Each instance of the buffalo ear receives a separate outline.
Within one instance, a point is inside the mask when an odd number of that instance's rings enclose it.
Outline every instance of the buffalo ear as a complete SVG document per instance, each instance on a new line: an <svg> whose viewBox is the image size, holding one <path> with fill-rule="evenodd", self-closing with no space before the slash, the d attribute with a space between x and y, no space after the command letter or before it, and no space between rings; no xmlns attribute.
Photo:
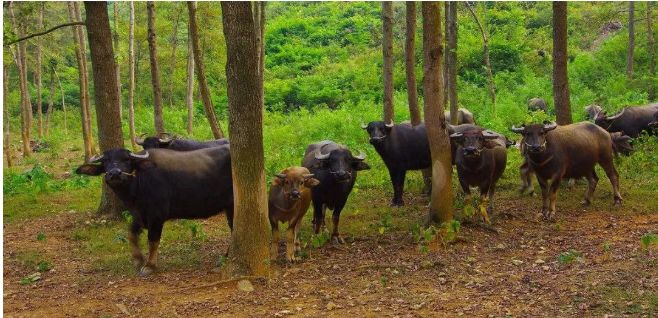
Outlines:
<svg viewBox="0 0 658 318"><path fill-rule="evenodd" d="M353 169L357 171L364 170L369 170L370 168L370 166L366 163L362 161L358 160L353 162Z"/></svg>
<svg viewBox="0 0 658 318"><path fill-rule="evenodd" d="M82 174L92 176L97 176L103 173L104 172L103 167L102 165L92 164L84 164L82 165L76 169L75 173L78 174Z"/></svg>
<svg viewBox="0 0 658 318"><path fill-rule="evenodd" d="M308 187L309 188L314 187L320 184L320 181L314 178L309 178L304 181L304 186Z"/></svg>
<svg viewBox="0 0 658 318"><path fill-rule="evenodd" d="M137 170L144 170L156 167L156 163L151 160L145 159L141 159L139 160L133 159Z"/></svg>

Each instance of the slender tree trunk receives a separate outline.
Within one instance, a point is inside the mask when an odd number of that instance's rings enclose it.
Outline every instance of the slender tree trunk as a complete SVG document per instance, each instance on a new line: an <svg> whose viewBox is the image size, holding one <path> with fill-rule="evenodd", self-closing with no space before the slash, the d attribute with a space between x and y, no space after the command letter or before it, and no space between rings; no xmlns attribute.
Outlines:
<svg viewBox="0 0 658 318"><path fill-rule="evenodd" d="M174 22L172 38L171 44L172 52L170 63L171 67L171 75L169 79L168 99L170 108L173 108L174 102L173 103L174 97L174 76L176 68L176 51L178 43L178 29L180 17L180 13L181 11L177 9L175 18Z"/></svg>
<svg viewBox="0 0 658 318"><path fill-rule="evenodd" d="M21 133L23 157L26 158L31 156L31 150L30 143L31 137L30 135L31 125L30 121L31 107L29 92L27 84L27 75L25 42L19 42L16 52L11 48L19 73L19 87L21 98ZM14 4L10 2L9 6L13 28L16 35L20 38L24 33L24 26L18 23L13 10Z"/></svg>
<svg viewBox="0 0 658 318"><path fill-rule="evenodd" d="M567 59L567 2L553 1L553 87L554 103L556 112L557 122L560 125L567 125L572 123L572 119L570 107L570 103L568 82Z"/></svg>
<svg viewBox="0 0 658 318"><path fill-rule="evenodd" d="M394 120L393 88L393 52L392 44L393 40L392 36L393 16L392 2L388 1L383 1L382 6L383 32L383 40L382 44L383 52L383 69L384 103L384 122L389 123Z"/></svg>
<svg viewBox="0 0 658 318"><path fill-rule="evenodd" d="M256 41L257 36L249 2L222 2L223 27L227 46L227 61L226 68L228 88L229 112L229 127L231 139L231 151L233 186L235 207L231 245L229 255L232 267L230 270L233 275L250 275L269 276L269 235L267 197L265 183L263 140L262 130L263 112L260 102L262 91L259 82L263 78L258 75L258 47Z"/></svg>
<svg viewBox="0 0 658 318"><path fill-rule="evenodd" d="M124 148L121 126L121 119L119 115L119 94L116 79L116 71L108 11L106 2L84 2L87 18L86 20L92 67L99 140L100 147L102 151L114 148ZM97 213L114 217L120 217L124 208L122 203L108 187L104 181L100 205Z"/></svg>
<svg viewBox="0 0 658 318"><path fill-rule="evenodd" d="M480 21L472 7L467 2L466 5L467 8L473 17L480 31L483 43L483 50L485 69L488 81L489 94L493 104L493 109L495 113L496 97L496 90L490 61L489 52L489 41L487 33L483 25Z"/></svg>
<svg viewBox="0 0 658 318"><path fill-rule="evenodd" d="M202 53L200 48L196 18L196 2L191 1L187 2L189 17L189 25L193 48L195 64L196 66L197 80L202 101L207 118L215 139L217 139L225 137L218 122L215 113L210 96L203 63ZM252 19L252 25L253 23L253 17Z"/></svg>
<svg viewBox="0 0 658 318"><path fill-rule="evenodd" d="M12 167L13 165L11 150L10 127L10 119L8 107L7 103L8 89L8 83L7 66L6 62L3 66L3 97L4 119L5 119L4 126L5 130L4 132L3 151L4 151L7 163L7 167Z"/></svg>
<svg viewBox="0 0 658 318"><path fill-rule="evenodd" d="M118 15L119 17L118 7L119 1L113 1L113 16L114 20L113 41L113 47L115 54L116 76L119 95L119 116L123 119L123 114L121 92L121 78L120 74L119 53L119 34L118 30L119 26L118 20L119 21Z"/></svg>
<svg viewBox="0 0 658 318"><path fill-rule="evenodd" d="M635 33L634 31L635 27L634 14L635 12L634 1L629 1L628 32L629 32L628 37L627 60L626 71L628 80L633 80L634 57L635 37Z"/></svg>
<svg viewBox="0 0 658 318"><path fill-rule="evenodd" d="M155 30L155 10L153 1L147 1L148 23L148 38L150 62L151 74L154 98L154 120L156 133L165 133L162 110L162 95L159 78L159 74L157 58L157 50Z"/></svg>
<svg viewBox="0 0 658 318"><path fill-rule="evenodd" d="M446 43L447 47L446 52L446 75L447 96L450 104L451 120L451 124L457 125L459 119L457 113L458 112L457 85L456 79L457 73L457 46L458 40L457 17L457 7L458 3L454 1L446 2L447 6L446 19Z"/></svg>
<svg viewBox="0 0 658 318"><path fill-rule="evenodd" d="M265 108L264 101L264 79L265 51L264 47L265 39L264 34L265 36L265 31L266 13L265 9L266 3L265 1L259 1L260 8L259 13L260 11L260 22L259 29L260 33L259 54L260 52L259 61L259 74L261 78L259 83L261 92L262 92L261 97L261 108Z"/></svg>
<svg viewBox="0 0 658 318"><path fill-rule="evenodd" d="M65 134L68 134L67 113L67 111L65 101L65 93L63 89L63 86L56 70L57 69L53 69L53 72L57 80L61 95L61 101L63 114L64 128Z"/></svg>
<svg viewBox="0 0 658 318"><path fill-rule="evenodd" d="M654 21L652 17L651 8L654 2L646 2L647 8L646 7L647 30L648 47L649 55L649 77L648 98L650 101L654 101L656 97L656 55L655 42L653 34L652 25Z"/></svg>
<svg viewBox="0 0 658 318"><path fill-rule="evenodd" d="M406 4L406 31L405 54L406 80L407 84L408 102L411 120L411 124L415 126L421 123L421 117L418 104L417 88L415 68L415 44L416 22L416 4L412 1L408 1Z"/></svg>
<svg viewBox="0 0 658 318"><path fill-rule="evenodd" d="M37 105L38 137L43 139L43 127L42 86L42 63L41 44L41 40L37 39L35 42L36 56L36 62L34 74L34 81L36 82L37 92ZM43 20L44 2L39 5L38 21L37 26L39 30L43 30Z"/></svg>
<svg viewBox="0 0 658 318"><path fill-rule="evenodd" d="M194 107L193 100L194 102L194 56L191 37L188 23L188 47L187 70L187 81L186 100L186 104L188 112L187 121L187 133L191 136L193 129Z"/></svg>
<svg viewBox="0 0 658 318"><path fill-rule="evenodd" d="M439 2L422 2L423 30L424 76L423 80L425 121L430 148L432 165L432 182L431 199L429 213L429 221L440 223L451 221L453 217L453 200L451 180L452 169L451 162L451 152L445 150L451 148L444 116L442 67L441 63L443 54L441 28L441 6Z"/></svg>
<svg viewBox="0 0 658 318"><path fill-rule="evenodd" d="M80 101L81 121L85 159L86 161L94 155L93 137L92 136L91 129L89 101L88 84L86 62L85 47L83 31L81 26L77 26L72 29L73 36L76 47L76 56L78 64L80 95ZM69 13L71 21L80 21L81 17L79 13L79 7L77 3L72 1L73 2L69 2Z"/></svg>
<svg viewBox="0 0 658 318"><path fill-rule="evenodd" d="M135 141L136 134L135 131L134 98L135 88L135 61L134 38L134 23L135 17L134 2L129 2L130 8L129 31L129 97L128 101L129 107L129 131L131 143L133 151L137 151L137 145Z"/></svg>
<svg viewBox="0 0 658 318"><path fill-rule="evenodd" d="M50 127L53 109L54 103L55 88L54 67L51 66L50 71L49 95L48 100L48 107L46 112L45 127L45 132L46 136L48 136L50 131Z"/></svg>

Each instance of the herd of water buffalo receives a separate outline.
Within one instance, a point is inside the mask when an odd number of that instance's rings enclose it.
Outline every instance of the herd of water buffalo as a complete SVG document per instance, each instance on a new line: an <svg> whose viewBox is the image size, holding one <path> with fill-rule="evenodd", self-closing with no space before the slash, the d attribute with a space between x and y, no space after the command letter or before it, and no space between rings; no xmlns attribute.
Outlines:
<svg viewBox="0 0 658 318"><path fill-rule="evenodd" d="M203 142L174 138L166 133L155 137L137 138L136 142L145 149L135 154L125 149L110 149L79 167L77 173L95 176L105 174L104 180L133 215L129 237L134 263L142 276L151 273L156 267L158 247L164 222L171 219L206 218L225 211L231 229L233 217L233 191L229 140L222 139ZM547 122L510 128L512 132L522 135L518 146L525 160L520 169L524 192L532 189L531 176L535 174L542 191L542 217L550 220L555 212L556 193L562 180L586 178L589 184L582 204L589 204L598 180L594 168L598 163L612 183L615 204L621 204L617 172L613 163L613 155L618 153L629 154L632 149L630 141L644 131L651 133L658 131L658 104L624 108L619 114L609 116L597 105L586 106L587 117L595 123L583 122L562 126ZM309 206L313 204L313 230L317 235L324 226L326 208L333 210L332 242L344 243L338 230L340 214L354 185L358 171L370 169L362 152L355 156L346 146L327 140L308 145L300 167L289 167L276 174L269 191L269 215L273 237L271 251L273 259L278 257L279 222L288 222L286 259L293 262L300 247L296 237L301 221ZM470 187L478 187L480 191L479 212L484 222L489 223L496 183L506 169L507 149L516 143L499 133L477 126L470 111L459 109L459 125L446 125L450 136L452 156L465 197L465 214L470 215L473 210ZM425 170L426 184L429 188L430 148L424 124L413 126L407 123L398 124L375 121L361 127L368 133L370 142L381 157L389 172L394 191L391 206L405 205L402 198L406 171L411 170ZM138 241L143 228L148 230L149 258L144 260ZM534 99L529 102L529 109L546 110L545 101Z"/></svg>

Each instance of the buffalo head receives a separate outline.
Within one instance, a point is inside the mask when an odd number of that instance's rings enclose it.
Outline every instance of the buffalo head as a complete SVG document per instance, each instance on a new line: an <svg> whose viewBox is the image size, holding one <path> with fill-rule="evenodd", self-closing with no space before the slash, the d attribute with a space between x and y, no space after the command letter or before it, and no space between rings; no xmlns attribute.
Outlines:
<svg viewBox="0 0 658 318"><path fill-rule="evenodd" d="M593 104L585 107L584 108L587 119L591 120L595 120L598 116L603 110L601 106Z"/></svg>
<svg viewBox="0 0 658 318"><path fill-rule="evenodd" d="M595 124L607 130L610 126L624 114L625 110L625 108L618 113L612 116L607 117L607 112L604 110L600 110L602 111L598 112L595 118Z"/></svg>
<svg viewBox="0 0 658 318"><path fill-rule="evenodd" d="M343 148L339 149L335 149L328 153L324 154L319 151L315 153L315 158L317 161L316 167L323 170L327 170L338 182L347 182L352 179L352 175L354 171L365 170L370 169L370 166L364 162L366 155L360 151L358 156L353 156L350 150Z"/></svg>
<svg viewBox="0 0 658 318"><path fill-rule="evenodd" d="M546 150L546 136L548 132L556 128L557 124L553 122L546 122L546 121L542 124L535 124L526 126L525 124L518 128L513 126L511 130L522 135L524 146L528 152L533 153L540 153Z"/></svg>
<svg viewBox="0 0 658 318"><path fill-rule="evenodd" d="M649 129L656 130L658 133L658 111L654 113L652 122L651 122L647 125L651 128Z"/></svg>
<svg viewBox="0 0 658 318"><path fill-rule="evenodd" d="M455 133L450 135L451 140L457 143L462 149L464 157L468 159L479 159L482 151L486 146L486 141L488 140L495 139L501 136L490 131L472 130L470 131L466 131L462 133Z"/></svg>
<svg viewBox="0 0 658 318"><path fill-rule="evenodd" d="M96 176L105 173L105 180L108 185L112 187L124 185L132 180L136 170L152 167L155 165L149 158L149 154L147 150L142 154L133 153L123 148L116 148L105 151L102 155L94 156L87 162L76 169L76 174L83 174L92 176Z"/></svg>
<svg viewBox="0 0 658 318"><path fill-rule="evenodd" d="M135 137L135 143L143 147L145 150L157 148L167 148L173 140L170 134L166 133L161 133L156 136L152 136L144 138L145 134L140 135L139 137Z"/></svg>
<svg viewBox="0 0 658 318"><path fill-rule="evenodd" d="M362 129L366 130L370 137L370 143L374 145L376 144L380 144L384 141L387 136L389 136L394 125L393 121L387 124L382 121L374 121L376 122L371 122L367 125L361 125Z"/></svg>
<svg viewBox="0 0 658 318"><path fill-rule="evenodd" d="M301 198L301 192L304 186L306 188L311 188L316 186L320 183L319 180L315 179L313 174L311 174L307 168L301 167L290 167L292 168L287 168L274 176L276 177L273 181L273 185L280 187L285 198L291 201L295 201Z"/></svg>

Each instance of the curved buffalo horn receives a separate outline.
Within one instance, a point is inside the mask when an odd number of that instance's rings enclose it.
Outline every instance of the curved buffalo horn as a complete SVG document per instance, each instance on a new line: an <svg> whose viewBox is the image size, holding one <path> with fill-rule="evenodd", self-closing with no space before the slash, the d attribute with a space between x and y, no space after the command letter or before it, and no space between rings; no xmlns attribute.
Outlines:
<svg viewBox="0 0 658 318"><path fill-rule="evenodd" d="M627 108L625 108L621 110L618 114L611 116L606 119L610 120L614 120L618 119L621 115L623 115L626 109Z"/></svg>
<svg viewBox="0 0 658 318"><path fill-rule="evenodd" d="M362 129L367 129L367 124L362 123L361 126Z"/></svg>
<svg viewBox="0 0 658 318"><path fill-rule="evenodd" d="M279 178L284 179L287 177L286 174L280 173L279 174L275 174L275 176Z"/></svg>
<svg viewBox="0 0 658 318"><path fill-rule="evenodd" d="M359 155L354 157L354 159L359 160L364 160L366 158L366 154L359 150Z"/></svg>
<svg viewBox="0 0 658 318"><path fill-rule="evenodd" d="M145 159L149 157L149 153L148 151L144 151L146 152L142 155L141 155L134 153L133 154L131 151L130 156L138 159Z"/></svg>
<svg viewBox="0 0 658 318"><path fill-rule="evenodd" d="M462 137L463 135L462 133L456 132L458 133L454 133L449 136L451 138L455 138Z"/></svg>
<svg viewBox="0 0 658 318"><path fill-rule="evenodd" d="M88 161L90 163L96 163L100 161L104 158L104 155L102 154L98 155L95 155L91 157Z"/></svg>
<svg viewBox="0 0 658 318"><path fill-rule="evenodd" d="M135 143L141 146L142 145L143 145L145 133L144 133L139 136L140 137L135 137L134 139Z"/></svg>
<svg viewBox="0 0 658 318"><path fill-rule="evenodd" d="M303 178L306 179L308 179L314 177L314 174L303 174Z"/></svg>
<svg viewBox="0 0 658 318"><path fill-rule="evenodd" d="M391 121L387 124L384 125L388 128L390 128L394 127L394 122L391 118Z"/></svg>
<svg viewBox="0 0 658 318"><path fill-rule="evenodd" d="M486 139L494 139L500 137L500 135L494 132L487 130L486 130L482 132L483 137Z"/></svg>
<svg viewBox="0 0 658 318"><path fill-rule="evenodd" d="M557 123L553 122L545 122L543 128L546 131L552 130L556 128L558 126Z"/></svg>
<svg viewBox="0 0 658 318"><path fill-rule="evenodd" d="M522 127L517 127L513 125L511 129L513 132L518 133L523 133L525 130L525 124L524 124L522 125L520 126Z"/></svg>
<svg viewBox="0 0 658 318"><path fill-rule="evenodd" d="M322 160L328 159L331 153L323 154L319 151L318 150L315 154L315 159Z"/></svg>

